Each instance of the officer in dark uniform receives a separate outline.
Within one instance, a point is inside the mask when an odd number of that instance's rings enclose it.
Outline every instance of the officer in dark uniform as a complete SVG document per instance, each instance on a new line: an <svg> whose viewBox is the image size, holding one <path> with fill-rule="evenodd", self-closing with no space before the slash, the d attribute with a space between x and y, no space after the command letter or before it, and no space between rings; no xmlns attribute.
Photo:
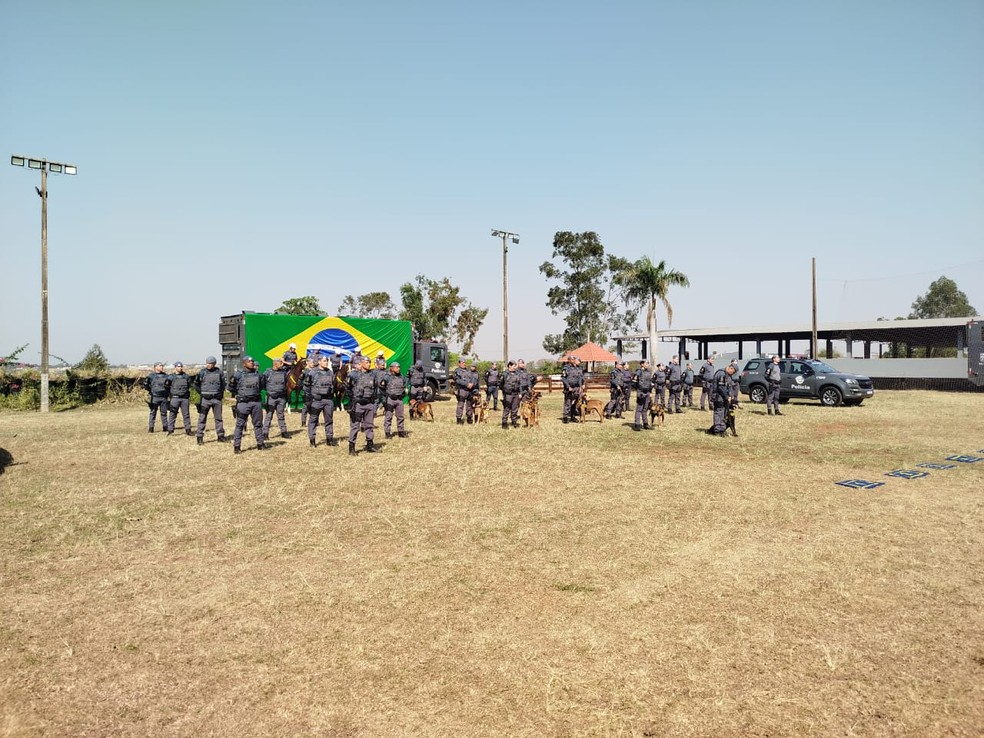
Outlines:
<svg viewBox="0 0 984 738"><path fill-rule="evenodd" d="M768 414L772 415L774 410L774 415L782 415L779 405L779 401L781 380L780 356L774 355L771 363L767 368L765 372L765 378L768 384L768 392L766 401Z"/></svg>
<svg viewBox="0 0 984 738"><path fill-rule="evenodd" d="M198 409L197 441L198 445L202 445L209 410L212 412L218 441L223 443L226 439L222 415L222 400L226 387L225 377L221 371L216 365L216 357L208 356L205 361L205 367L199 371L194 380L194 386L200 394L201 399Z"/></svg>
<svg viewBox="0 0 984 738"><path fill-rule="evenodd" d="M170 410L167 425L168 435L173 435L177 415L180 409L185 433L190 436L194 434L191 428L189 405L191 378L184 370L182 362L175 362L175 374L171 375L169 383L169 400Z"/></svg>
<svg viewBox="0 0 984 738"><path fill-rule="evenodd" d="M394 360L390 365L381 383L382 388L384 411L384 433L387 440L393 436L391 431L393 415L396 415L397 435L401 438L406 438L407 434L404 425L404 407L403 400L407 392L407 380L400 372L400 364Z"/></svg>
<svg viewBox="0 0 984 738"><path fill-rule="evenodd" d="M493 362L485 373L486 389L486 401L492 403L492 411L498 410L499 382L501 376L498 368L497 363Z"/></svg>
<svg viewBox="0 0 984 738"><path fill-rule="evenodd" d="M732 379L735 373L734 365L729 364L726 368L717 370L714 374L712 380L714 405L713 410L713 423L707 432L712 435L724 436L727 428L727 411L734 404L731 391Z"/></svg>
<svg viewBox="0 0 984 738"><path fill-rule="evenodd" d="M668 412L682 413L680 398L681 394L683 381L681 368L679 362L679 357L674 354L667 369L667 377L666 381L669 388L669 404L667 408Z"/></svg>
<svg viewBox="0 0 984 738"><path fill-rule="evenodd" d="M687 407L694 407L693 394L695 375L692 363L688 362L685 369L682 374L683 390L683 405Z"/></svg>
<svg viewBox="0 0 984 738"><path fill-rule="evenodd" d="M666 406L665 389L667 375L665 367L662 363L657 363L653 376L653 380L655 391L655 401L664 407Z"/></svg>
<svg viewBox="0 0 984 738"><path fill-rule="evenodd" d="M458 366L453 373L453 378L457 400L456 413L456 424L461 425L466 422L462 415L467 415L467 421L470 425L473 421L473 409L470 400L472 392L476 386L471 372L467 367L466 361L463 357L459 357Z"/></svg>
<svg viewBox="0 0 984 738"><path fill-rule="evenodd" d="M261 392L264 388L264 377L258 373L256 364L253 358L247 355L243 360L243 370L237 371L229 383L229 391L234 396L236 403L234 409L236 417L236 423L233 441L235 454L241 453L241 439L247 424L247 420L251 420L258 450L264 449L263 428L263 415L261 399Z"/></svg>
<svg viewBox="0 0 984 738"><path fill-rule="evenodd" d="M705 399L709 409L713 410L713 377L715 370L713 357L709 357L701 367L699 374L702 390L700 408L701 412L705 410Z"/></svg>
<svg viewBox="0 0 984 738"><path fill-rule="evenodd" d="M410 399L416 403L424 401L426 382L426 377L423 365L423 361L418 359L408 371L407 376L410 389Z"/></svg>
<svg viewBox="0 0 984 738"><path fill-rule="evenodd" d="M522 393L522 378L517 369L516 361L509 361L505 372L500 376L499 384L503 397L503 406L501 424L503 429L508 429L511 420L512 427L519 427L519 411L520 397Z"/></svg>
<svg viewBox="0 0 984 738"><path fill-rule="evenodd" d="M611 372L609 377L610 389L610 400L604 409L604 414L606 418L617 417L622 417L621 413L621 409L624 399L626 388L625 376L621 369L623 362L616 362L615 366Z"/></svg>
<svg viewBox="0 0 984 738"><path fill-rule="evenodd" d="M282 359L278 357L273 359L273 366L264 372L264 384L266 391L266 413L263 424L263 431L264 441L268 440L273 417L276 415L282 438L289 439L290 437L285 420L286 384L288 371Z"/></svg>
<svg viewBox="0 0 984 738"><path fill-rule="evenodd" d="M386 362L384 352L380 349L373 363L372 371L375 375L377 386L381 387L383 380L385 380L387 372ZM383 400L382 392L377 395L374 410L374 416L378 413L379 407Z"/></svg>
<svg viewBox="0 0 984 738"><path fill-rule="evenodd" d="M144 385L148 392L149 420L148 432L153 434L157 415L160 414L162 430L166 432L168 425L168 401L170 376L165 373L163 362L155 362L154 371L148 375L144 381Z"/></svg>
<svg viewBox="0 0 984 738"><path fill-rule="evenodd" d="M337 376L341 366L342 361L340 352L337 349L333 350L329 359L330 366L334 374Z"/></svg>
<svg viewBox="0 0 984 738"><path fill-rule="evenodd" d="M648 360L643 359L639 367L633 375L632 384L637 393L637 401L633 429L637 431L650 428L649 421L649 411L652 401L653 375L650 371Z"/></svg>
<svg viewBox="0 0 984 738"><path fill-rule="evenodd" d="M327 446L336 446L337 442L333 437L334 387L335 376L330 366L329 358L325 355L320 355L317 367L305 372L304 385L305 396L307 404L308 428L309 443L312 447L316 447L316 437L319 417L323 416Z"/></svg>
<svg viewBox="0 0 984 738"><path fill-rule="evenodd" d="M379 390L376 375L370 370L370 360L368 356L362 356L360 366L353 366L348 376L347 387L350 404L349 409L350 420L349 441L349 455L357 455L355 447L358 434L360 430L365 434L367 452L373 453L382 450L374 446L374 409Z"/></svg>
<svg viewBox="0 0 984 738"><path fill-rule="evenodd" d="M568 365L562 370L561 377L564 393L564 411L563 423L567 423L572 420L577 421L578 415L578 405L583 394L585 381L583 372L581 368L579 358L575 355L569 355L568 360Z"/></svg>
<svg viewBox="0 0 984 738"><path fill-rule="evenodd" d="M738 359L731 359L730 366L734 369L730 376L729 390L732 400L732 405L738 408L740 399L740 371Z"/></svg>
<svg viewBox="0 0 984 738"><path fill-rule="evenodd" d="M517 361L517 374L519 374L521 386L520 393L520 401L528 399L534 389L537 378L535 374L531 374L527 371L525 362L522 358Z"/></svg>
<svg viewBox="0 0 984 738"><path fill-rule="evenodd" d="M296 343L290 342L288 349L284 353L282 357L283 363L288 372L292 369L298 360Z"/></svg>

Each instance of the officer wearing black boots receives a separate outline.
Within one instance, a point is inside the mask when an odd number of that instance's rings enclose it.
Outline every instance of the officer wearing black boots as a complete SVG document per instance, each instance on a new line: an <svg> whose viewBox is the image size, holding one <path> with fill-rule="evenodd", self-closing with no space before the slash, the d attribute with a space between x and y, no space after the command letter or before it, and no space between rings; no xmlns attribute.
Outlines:
<svg viewBox="0 0 984 738"><path fill-rule="evenodd" d="M692 363L688 362L685 369L682 374L683 388L683 397L682 402L685 407L693 407L693 393L695 378L695 374Z"/></svg>
<svg viewBox="0 0 984 738"><path fill-rule="evenodd" d="M285 421L286 383L288 371L282 359L278 357L273 359L273 366L263 374L266 391L266 412L263 424L263 431L264 441L268 440L273 417L276 415L282 438L289 439L290 435Z"/></svg>
<svg viewBox="0 0 984 738"><path fill-rule="evenodd" d="M475 380L471 372L467 367L466 359L459 357L458 366L453 373L453 378L457 402L456 411L456 424L461 425L465 423L465 414L470 425L473 421L473 407L470 399L475 386Z"/></svg>
<svg viewBox="0 0 984 738"><path fill-rule="evenodd" d="M264 388L264 377L257 372L257 367L253 357L246 355L243 360L243 370L236 372L229 384L229 391L234 396L236 403L234 409L236 417L236 423L233 441L235 454L241 453L241 439L249 419L252 423L257 449L264 449L263 430L263 415L261 399L261 392Z"/></svg>
<svg viewBox="0 0 984 738"><path fill-rule="evenodd" d="M397 435L401 438L407 437L404 425L404 406L403 402L407 389L407 380L400 372L400 364L394 360L389 366L388 371L381 382L382 388L384 412L384 434L388 440L394 435L391 431L393 416L396 416Z"/></svg>
<svg viewBox="0 0 984 738"><path fill-rule="evenodd" d="M653 375L653 380L655 391L655 402L665 407L666 403L665 393L665 389L667 377L667 373L662 363L657 363Z"/></svg>
<svg viewBox="0 0 984 738"><path fill-rule="evenodd" d="M700 380L702 389L700 407L701 412L705 410L705 400L707 401L708 409L713 410L713 378L715 371L712 357L709 357L701 367L698 376Z"/></svg>
<svg viewBox="0 0 984 738"><path fill-rule="evenodd" d="M226 440L222 415L222 400L226 387L225 377L220 369L216 365L216 357L208 356L205 361L205 365L195 377L194 384L200 394L201 399L198 409L197 441L198 445L202 445L208 414L212 412L218 442L222 442Z"/></svg>
<svg viewBox="0 0 984 738"><path fill-rule="evenodd" d="M606 418L611 418L613 415L618 418L622 418L622 410L626 389L626 384L625 375L622 371L623 362L616 362L615 366L611 373L609 378L610 388L610 400L604 409L604 414Z"/></svg>
<svg viewBox="0 0 984 738"><path fill-rule="evenodd" d="M667 408L667 412L671 412L682 413L681 404L681 397L683 378L678 356L674 355L667 369L667 376L666 380L669 390L669 400Z"/></svg>
<svg viewBox="0 0 984 738"><path fill-rule="evenodd" d="M157 415L160 414L162 430L166 431L168 426L168 398L170 377L166 374L162 361L154 364L154 371L147 376L144 383L149 395L148 403L149 409L149 423L148 432L153 433Z"/></svg>
<svg viewBox="0 0 984 738"><path fill-rule="evenodd" d="M491 402L493 411L498 410L499 382L501 375L497 365L494 361L485 373L486 387L486 402Z"/></svg>
<svg viewBox="0 0 984 738"><path fill-rule="evenodd" d="M707 432L712 435L724 436L727 428L727 412L734 403L731 391L732 379L735 373L735 366L730 364L723 369L719 369L715 372L712 379L714 407L713 423Z"/></svg>
<svg viewBox="0 0 984 738"><path fill-rule="evenodd" d="M316 447L316 439L319 417L323 417L327 446L336 446L337 442L333 435L333 418L334 382L335 376L327 356L321 355L318 361L318 365L310 371L305 373L304 382L304 389L307 406L308 427L308 436L311 447Z"/></svg>
<svg viewBox="0 0 984 738"><path fill-rule="evenodd" d="M779 405L779 401L781 380L780 356L774 355L771 363L767 368L765 372L765 378L768 384L768 392L766 401L768 414L782 415Z"/></svg>
<svg viewBox="0 0 984 738"><path fill-rule="evenodd" d="M177 415L180 409L183 425L186 435L194 435L191 426L189 404L191 381L191 377L184 372L183 362L175 362L175 374L170 376L169 386L169 400L170 410L167 425L168 436L173 435Z"/></svg>
<svg viewBox="0 0 984 738"><path fill-rule="evenodd" d="M426 382L426 377L423 365L423 361L418 359L410 368L407 373L407 377L410 389L410 399L416 403L424 401Z"/></svg>
<svg viewBox="0 0 984 738"><path fill-rule="evenodd" d="M522 376L518 373L516 361L509 361L505 371L500 378L499 384L503 397L503 406L501 423L502 429L508 429L510 425L510 418L512 427L519 427L519 411L520 397L522 393Z"/></svg>
<svg viewBox="0 0 984 738"><path fill-rule="evenodd" d="M569 355L568 360L568 365L562 370L561 377L564 392L563 423L576 422L578 414L578 404L583 394L585 381L579 358L575 355Z"/></svg>
<svg viewBox="0 0 984 738"><path fill-rule="evenodd" d="M644 358L633 376L632 385L637 393L637 401L633 429L637 431L650 428L649 421L649 410L652 400L653 375L650 371L648 361Z"/></svg>
<svg viewBox="0 0 984 738"><path fill-rule="evenodd" d="M370 370L370 360L368 356L362 356L360 366L354 366L349 374L347 382L347 393L350 399L349 413L350 417L349 444L349 455L356 455L356 443L358 434L360 430L364 433L366 440L366 452L373 453L382 450L374 445L374 416L376 399L379 393L379 389L375 373Z"/></svg>

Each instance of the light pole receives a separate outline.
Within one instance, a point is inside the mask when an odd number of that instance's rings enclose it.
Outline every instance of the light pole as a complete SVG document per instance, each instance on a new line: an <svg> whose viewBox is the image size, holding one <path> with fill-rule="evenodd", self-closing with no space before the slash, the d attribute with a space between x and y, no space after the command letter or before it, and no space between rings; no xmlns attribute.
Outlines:
<svg viewBox="0 0 984 738"><path fill-rule="evenodd" d="M49 407L48 298L47 269L47 173L77 175L77 168L73 165L14 155L11 159L11 165L18 166L41 171L41 188L36 190L41 200L41 291L42 311L41 324L42 330L40 411L47 414Z"/></svg>
<svg viewBox="0 0 984 738"><path fill-rule="evenodd" d="M504 371L505 365L509 360L508 345L508 314L507 291L507 254L508 250L507 241L511 240L515 244L519 244L519 234L493 229L491 233L492 237L501 237L503 246L503 357L502 359Z"/></svg>

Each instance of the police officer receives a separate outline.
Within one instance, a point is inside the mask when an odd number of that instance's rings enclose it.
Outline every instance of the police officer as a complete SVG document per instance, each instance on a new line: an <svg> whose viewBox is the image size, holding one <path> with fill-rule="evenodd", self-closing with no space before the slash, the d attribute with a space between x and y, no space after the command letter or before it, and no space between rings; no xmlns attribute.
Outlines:
<svg viewBox="0 0 984 738"><path fill-rule="evenodd" d="M170 410L167 423L167 431L169 436L173 434L178 411L181 412L185 434L190 436L194 434L191 428L189 405L191 378L184 370L183 362L175 362L175 373L170 376L168 385L169 389L169 402Z"/></svg>
<svg viewBox="0 0 984 738"><path fill-rule="evenodd" d="M682 413L681 404L681 396L683 381L682 373L678 356L674 354L667 369L667 384L669 388L669 404L667 408L668 412Z"/></svg>
<svg viewBox="0 0 984 738"><path fill-rule="evenodd" d="M729 389L733 406L738 407L740 399L740 371L738 359L732 359L729 365L733 368L733 372L730 374Z"/></svg>
<svg viewBox="0 0 984 738"><path fill-rule="evenodd" d="M768 384L768 391L766 403L769 416L773 414L773 407L775 415L783 415L779 407L779 400L781 380L780 356L774 355L771 363L767 368L765 372L765 378Z"/></svg>
<svg viewBox="0 0 984 738"><path fill-rule="evenodd" d="M404 409L403 400L407 391L407 380L400 372L400 364L394 360L390 365L381 383L382 388L384 411L384 435L389 440L393 435L391 431L393 415L396 415L397 435L401 438L407 437L404 425Z"/></svg>
<svg viewBox="0 0 984 738"><path fill-rule="evenodd" d="M290 342L288 349L284 353L282 357L283 363L288 372L292 369L298 360L296 343Z"/></svg>
<svg viewBox="0 0 984 738"><path fill-rule="evenodd" d="M213 416L217 440L223 443L226 439L222 415L222 400L226 387L225 377L221 371L216 365L216 357L208 356L205 361L205 365L195 377L194 386L200 394L201 399L198 409L197 441L198 445L202 445L208 414L210 410Z"/></svg>
<svg viewBox="0 0 984 738"><path fill-rule="evenodd" d="M723 369L719 369L715 372L712 379L714 405L713 410L713 423L707 432L712 435L724 436L727 428L726 416L729 408L734 404L731 389L731 385L735 372L735 366L730 364Z"/></svg>
<svg viewBox="0 0 984 738"><path fill-rule="evenodd" d="M499 384L503 397L503 406L501 423L502 429L508 429L511 421L512 427L519 427L519 411L520 397L522 393L522 376L519 374L516 361L508 361L505 373L500 376Z"/></svg>
<svg viewBox="0 0 984 738"><path fill-rule="evenodd" d="M148 392L149 420L148 432L153 434L158 412L160 413L162 430L166 432L168 425L168 398L170 377L165 373L163 362L155 362L154 371L145 378L144 385Z"/></svg>
<svg viewBox="0 0 984 738"><path fill-rule="evenodd" d="M290 437L285 420L286 386L288 371L283 360L278 357L273 359L273 366L264 372L264 384L266 391L266 413L263 424L263 431L264 441L268 440L271 425L274 414L276 415L282 438L289 439Z"/></svg>
<svg viewBox="0 0 984 738"><path fill-rule="evenodd" d="M457 400L456 413L456 424L461 425L465 423L463 415L467 415L467 421L470 425L473 421L473 409L470 397L476 385L471 372L467 367L466 359L459 357L458 366L453 373L453 378Z"/></svg>
<svg viewBox="0 0 984 738"><path fill-rule="evenodd" d="M312 447L316 447L316 439L319 417L323 416L326 440L328 446L336 446L337 442L333 435L333 399L335 376L331 368L328 356L320 355L318 365L305 374L305 381L304 388L307 405L308 429L309 442Z"/></svg>
<svg viewBox="0 0 984 738"><path fill-rule="evenodd" d="M382 383L386 379L387 370L384 352L379 350L373 363L372 372L375 374L377 386L381 387ZM382 392L377 395L374 410L374 416L378 413L379 407L383 401Z"/></svg>
<svg viewBox="0 0 984 738"><path fill-rule="evenodd" d="M527 372L525 361L522 359L517 360L517 373L520 377L520 401L528 399L532 392L536 382L536 375Z"/></svg>
<svg viewBox="0 0 984 738"><path fill-rule="evenodd" d="M426 377L422 360L418 359L408 371L407 376L410 389L410 399L416 403L424 401L426 382Z"/></svg>
<svg viewBox="0 0 984 738"><path fill-rule="evenodd" d="M569 423L572 419L576 422L578 415L578 405L583 394L585 381L583 371L580 366L580 359L575 355L569 355L568 360L568 365L562 370L561 379L564 391L564 412L563 423Z"/></svg>
<svg viewBox="0 0 984 738"><path fill-rule="evenodd" d="M229 391L234 396L236 403L234 407L236 418L236 423L233 441L235 454L241 453L241 439L247 424L247 420L251 420L258 450L264 449L263 428L263 415L261 399L261 392L264 388L264 377L258 373L256 363L252 357L248 355L243 358L243 370L237 371L229 383Z"/></svg>
<svg viewBox="0 0 984 738"><path fill-rule="evenodd" d="M341 359L341 354L339 349L333 350L329 359L330 366L334 374L337 376L341 367L342 360Z"/></svg>
<svg viewBox="0 0 984 738"><path fill-rule="evenodd" d="M493 411L498 410L499 383L501 375L498 368L497 363L493 362L485 373L486 389L486 402L491 401Z"/></svg>
<svg viewBox="0 0 984 738"><path fill-rule="evenodd" d="M713 410L713 396L712 392L715 369L713 362L713 357L707 357L699 372L699 377L701 382L702 390L700 406L701 411L705 411L705 399L709 409Z"/></svg>
<svg viewBox="0 0 984 738"><path fill-rule="evenodd" d="M374 416L376 399L379 393L379 389L375 374L370 370L370 360L368 356L362 356L360 366L352 366L347 382L347 387L350 404L349 409L350 420L349 441L349 455L357 455L355 447L358 434L360 430L364 433L366 440L366 452L374 453L381 450L374 446Z"/></svg>
<svg viewBox="0 0 984 738"><path fill-rule="evenodd" d="M693 407L693 393L695 378L695 373L691 362L687 362L686 367L682 374L683 390L683 405L687 407Z"/></svg>
<svg viewBox="0 0 984 738"><path fill-rule="evenodd" d="M639 367L633 375L632 384L637 393L637 401L633 429L637 431L644 429L650 429L648 412L652 402L653 375L650 371L648 360L643 359Z"/></svg>
<svg viewBox="0 0 984 738"><path fill-rule="evenodd" d="M655 391L655 401L662 406L666 407L665 390L667 375L665 367L662 363L657 363L655 371L653 373L653 379Z"/></svg>
<svg viewBox="0 0 984 738"><path fill-rule="evenodd" d="M611 373L609 378L610 388L610 400L604 409L604 414L606 418L610 418L614 415L619 418L622 418L621 408L624 398L626 385L625 376L622 370L623 362L616 362L615 366Z"/></svg>

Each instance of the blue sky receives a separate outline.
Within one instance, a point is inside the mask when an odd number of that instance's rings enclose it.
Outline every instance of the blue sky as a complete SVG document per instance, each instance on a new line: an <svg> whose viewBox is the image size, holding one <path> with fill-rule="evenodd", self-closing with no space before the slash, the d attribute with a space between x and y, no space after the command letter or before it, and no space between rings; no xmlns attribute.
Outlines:
<svg viewBox="0 0 984 738"><path fill-rule="evenodd" d="M820 321L849 321L901 316L939 275L953 278L979 311L984 311L984 7L979 0L772 2L750 0L472 3L459 1L379 2L72 2L0 0L0 152L75 163L80 174L48 178L50 352L75 362L96 342L113 362L198 361L217 350L217 317L242 310L273 311L285 298L313 294L332 313L346 294L397 290L417 274L451 278L475 304L491 309L475 346L480 358L501 358L501 242L489 234L496 227L522 234L509 253L510 353L527 359L545 356L541 337L564 328L544 305L547 285L536 268L550 257L554 232L596 230L607 250L632 260L646 254L690 276L691 287L670 292L676 328L810 321L810 259L817 256ZM25 360L40 360L40 175L4 164L0 169L0 352L28 342Z"/></svg>

